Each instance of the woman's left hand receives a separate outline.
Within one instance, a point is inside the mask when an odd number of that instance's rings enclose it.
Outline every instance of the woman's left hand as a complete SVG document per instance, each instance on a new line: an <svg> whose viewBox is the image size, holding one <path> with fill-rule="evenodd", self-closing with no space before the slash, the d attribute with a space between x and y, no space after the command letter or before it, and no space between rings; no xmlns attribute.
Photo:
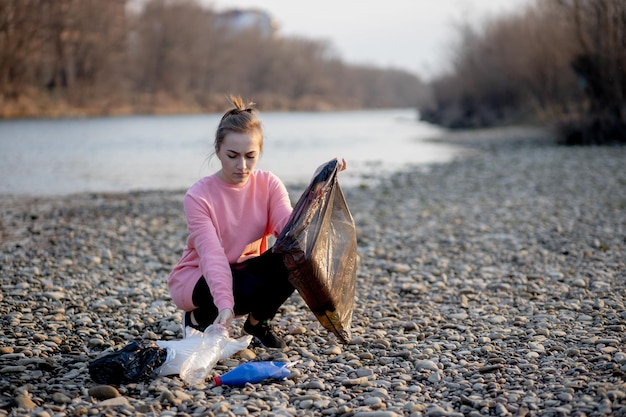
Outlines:
<svg viewBox="0 0 626 417"><path fill-rule="evenodd" d="M337 161L337 172L339 172L343 171L347 169L347 163L345 159L343 157L340 161L338 157L333 159ZM325 164L320 165L315 171L313 175L314 179L322 170L327 163L323 163Z"/></svg>
<svg viewBox="0 0 626 417"><path fill-rule="evenodd" d="M336 158L338 162L337 167L338 173L347 169L347 163L345 159L343 157L340 161L338 158Z"/></svg>

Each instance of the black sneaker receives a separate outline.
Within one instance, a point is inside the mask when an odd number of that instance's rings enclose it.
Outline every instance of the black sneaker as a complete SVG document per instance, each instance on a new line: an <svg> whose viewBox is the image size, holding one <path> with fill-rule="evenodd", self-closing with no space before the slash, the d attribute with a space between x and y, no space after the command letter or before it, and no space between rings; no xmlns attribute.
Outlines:
<svg viewBox="0 0 626 417"><path fill-rule="evenodd" d="M270 325L270 320L260 321L255 325L251 325L249 316L243 327L244 331L250 335L254 336L254 339L258 342L263 346L267 348L282 348L286 346L285 342L274 333Z"/></svg>

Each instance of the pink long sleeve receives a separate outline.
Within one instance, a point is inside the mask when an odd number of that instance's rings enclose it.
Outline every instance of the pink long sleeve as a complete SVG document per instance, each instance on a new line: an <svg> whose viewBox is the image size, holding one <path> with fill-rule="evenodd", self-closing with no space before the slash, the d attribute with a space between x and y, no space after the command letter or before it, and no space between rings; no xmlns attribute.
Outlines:
<svg viewBox="0 0 626 417"><path fill-rule="evenodd" d="M173 301L180 308L186 311L196 308L192 302L193 289L200 277L204 276L211 291L216 307L220 310L227 308L233 309L232 277L230 266L260 254L262 240L271 234L278 235L287 222L292 210L291 203L286 189L280 180L273 174L263 171L254 171L244 186L228 184L215 175L205 177L193 185L186 194L184 200L184 208L188 226L189 234L182 258L172 271L167 279Z"/></svg>

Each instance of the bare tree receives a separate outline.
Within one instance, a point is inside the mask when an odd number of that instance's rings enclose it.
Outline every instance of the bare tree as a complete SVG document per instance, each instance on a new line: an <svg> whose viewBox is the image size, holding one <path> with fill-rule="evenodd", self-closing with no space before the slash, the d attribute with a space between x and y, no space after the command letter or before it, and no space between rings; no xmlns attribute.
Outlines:
<svg viewBox="0 0 626 417"><path fill-rule="evenodd" d="M41 30L43 13L38 12L44 7L45 2L41 0L3 0L0 4L0 92L5 100L16 100L24 93L26 88L32 81L33 74L28 71L32 60L40 60L42 36Z"/></svg>
<svg viewBox="0 0 626 417"><path fill-rule="evenodd" d="M327 41L281 36L261 25L236 25L229 13L219 13L195 0L147 0L139 2L127 0L4 0L0 2L0 93L3 100L0 115L14 114L7 102L28 96L32 103L46 99L49 108L56 106L80 113L95 114L129 111L148 112L157 111L176 112L194 110L211 111L221 109L224 94L238 93L264 102L268 108L295 109L316 109L397 106L414 105L421 84L416 76L403 71L348 65L341 61ZM33 116L43 106L34 105Z"/></svg>
<svg viewBox="0 0 626 417"><path fill-rule="evenodd" d="M573 35L578 42L581 52L572 58L572 67L579 77L589 103L588 115L575 126L565 125L563 131L566 143L590 143L610 141L626 142L623 132L626 126L626 3L620 0L553 0L574 23L574 31Z"/></svg>

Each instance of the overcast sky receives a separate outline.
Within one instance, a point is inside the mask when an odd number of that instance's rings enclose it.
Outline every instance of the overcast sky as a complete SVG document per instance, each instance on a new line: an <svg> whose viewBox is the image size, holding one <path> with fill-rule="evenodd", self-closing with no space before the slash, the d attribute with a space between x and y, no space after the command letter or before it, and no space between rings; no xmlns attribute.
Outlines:
<svg viewBox="0 0 626 417"><path fill-rule="evenodd" d="M441 70L449 60L449 47L456 38L455 25L462 21L468 21L474 24L489 16L507 13L524 7L533 0L318 0L312 1L284 0L201 0L206 4L211 5L218 10L230 8L256 8L268 11L278 23L282 36L296 35L314 39L330 41L338 55L345 61L350 63L371 64L384 67L390 66L405 69L427 78Z"/></svg>

